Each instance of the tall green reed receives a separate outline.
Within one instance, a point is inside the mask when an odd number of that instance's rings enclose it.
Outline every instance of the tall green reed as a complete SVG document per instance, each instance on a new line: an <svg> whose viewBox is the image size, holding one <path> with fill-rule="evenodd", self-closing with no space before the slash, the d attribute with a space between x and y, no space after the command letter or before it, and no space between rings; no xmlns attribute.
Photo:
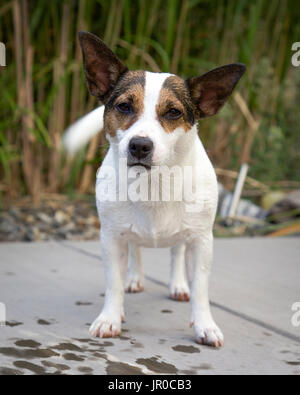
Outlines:
<svg viewBox="0 0 300 395"><path fill-rule="evenodd" d="M276 181L281 179L300 180L298 139L300 122L298 114L300 79L299 75L300 69L293 68L290 63L292 42L300 40L300 6L292 0L258 0L254 1L204 0L64 0L3 0L0 7L0 41L5 42L7 49L7 67L0 69L0 176L1 182L0 193L7 196L16 196L30 192L37 200L41 192L88 192L93 190L94 174L104 155L106 143L104 136L98 136L72 160L60 150L59 141L65 127L97 105L96 101L88 95L82 70L81 54L77 39L78 30L88 30L103 38L130 67L177 73L184 77L200 74L223 64L239 61L247 64L247 72L238 89L247 104L248 109L260 126L255 138L250 163L250 175L262 181ZM235 100L231 99L217 117L202 121L199 126L200 134L216 167L238 170L241 159L241 153L249 135L249 125ZM20 12L20 26L17 26L16 9ZM24 17L28 12L28 23L24 23ZM27 94L32 91L32 101ZM31 177L40 180L36 184Z"/></svg>

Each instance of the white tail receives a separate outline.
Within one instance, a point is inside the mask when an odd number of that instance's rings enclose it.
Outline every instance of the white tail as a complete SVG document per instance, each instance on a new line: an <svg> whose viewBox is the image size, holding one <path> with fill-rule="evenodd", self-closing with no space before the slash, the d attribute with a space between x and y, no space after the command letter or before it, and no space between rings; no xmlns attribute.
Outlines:
<svg viewBox="0 0 300 395"><path fill-rule="evenodd" d="M97 108L81 118L68 128L65 132L63 138L63 144L67 151L71 154L75 153L86 144L98 133L103 129L103 122L104 106L102 106Z"/></svg>

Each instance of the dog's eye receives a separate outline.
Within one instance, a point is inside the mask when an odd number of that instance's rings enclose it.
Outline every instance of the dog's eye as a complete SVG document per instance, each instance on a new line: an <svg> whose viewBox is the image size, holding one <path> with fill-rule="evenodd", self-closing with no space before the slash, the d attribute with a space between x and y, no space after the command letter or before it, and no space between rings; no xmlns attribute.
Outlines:
<svg viewBox="0 0 300 395"><path fill-rule="evenodd" d="M123 102L125 103L121 103L116 106L117 110L121 113L126 114L131 114L133 112L133 108L132 108L131 104L127 103Z"/></svg>
<svg viewBox="0 0 300 395"><path fill-rule="evenodd" d="M183 115L181 111L175 108L171 108L173 109L168 110L165 115L166 118L169 119L178 119Z"/></svg>

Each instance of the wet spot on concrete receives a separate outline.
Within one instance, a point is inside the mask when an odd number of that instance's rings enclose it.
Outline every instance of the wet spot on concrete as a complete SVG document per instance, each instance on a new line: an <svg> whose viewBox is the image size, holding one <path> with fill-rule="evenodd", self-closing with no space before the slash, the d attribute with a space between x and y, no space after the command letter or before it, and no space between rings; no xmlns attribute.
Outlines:
<svg viewBox="0 0 300 395"><path fill-rule="evenodd" d="M166 313L169 314L174 312L172 310L164 309L160 311L162 312L160 313Z"/></svg>
<svg viewBox="0 0 300 395"><path fill-rule="evenodd" d="M293 366L300 366L300 362L292 361L285 361L288 365Z"/></svg>
<svg viewBox="0 0 300 395"><path fill-rule="evenodd" d="M105 341L102 343L95 343L99 346L106 347L114 346L114 343L113 343L109 341Z"/></svg>
<svg viewBox="0 0 300 395"><path fill-rule="evenodd" d="M213 369L211 365L209 364L204 363L202 364L201 364L197 366L192 366L193 369L204 370L211 370Z"/></svg>
<svg viewBox="0 0 300 395"><path fill-rule="evenodd" d="M190 375L194 375L198 373L194 370L181 370L180 369L179 374Z"/></svg>
<svg viewBox="0 0 300 395"><path fill-rule="evenodd" d="M47 326L48 325L52 325L52 323L43 319L38 319L37 322L39 325L43 325Z"/></svg>
<svg viewBox="0 0 300 395"><path fill-rule="evenodd" d="M150 370L157 373L166 373L170 374L178 372L177 368L173 365L165 362L159 361L158 362L158 358L154 357L150 358L141 358L136 360L136 363L145 366Z"/></svg>
<svg viewBox="0 0 300 395"><path fill-rule="evenodd" d="M199 369L202 370L211 370L214 368L209 364L201 364L200 366L199 364Z"/></svg>
<svg viewBox="0 0 300 395"><path fill-rule="evenodd" d="M63 364L54 363L49 361L42 361L42 364L46 367L54 368L58 370L59 371L66 371L72 369L68 366Z"/></svg>
<svg viewBox="0 0 300 395"><path fill-rule="evenodd" d="M101 293L100 296L101 297L105 297L105 293Z"/></svg>
<svg viewBox="0 0 300 395"><path fill-rule="evenodd" d="M82 349L79 347L71 343L61 343L52 347L53 349L63 351L67 351L82 352Z"/></svg>
<svg viewBox="0 0 300 395"><path fill-rule="evenodd" d="M28 370L33 373L39 375L43 375L47 372L46 371L43 367L26 361L20 360L21 361L16 361L13 363L15 367Z"/></svg>
<svg viewBox="0 0 300 395"><path fill-rule="evenodd" d="M173 349L173 350L178 352L189 353L189 354L196 353L200 353L200 352L199 348L192 346L178 345L171 348Z"/></svg>
<svg viewBox="0 0 300 395"><path fill-rule="evenodd" d="M17 275L13 272L6 272L5 274L8 276L14 276Z"/></svg>
<svg viewBox="0 0 300 395"><path fill-rule="evenodd" d="M24 324L23 323L15 321L6 321L6 326L13 327L19 326Z"/></svg>
<svg viewBox="0 0 300 395"><path fill-rule="evenodd" d="M106 359L106 355L98 352L94 352L93 355L94 357L99 358Z"/></svg>
<svg viewBox="0 0 300 395"><path fill-rule="evenodd" d="M23 375L24 373L22 371L14 369L3 367L1 368L0 369L0 375L10 376L19 375Z"/></svg>
<svg viewBox="0 0 300 395"><path fill-rule="evenodd" d="M78 306L89 306L93 304L91 302L81 301L77 301L75 304Z"/></svg>
<svg viewBox="0 0 300 395"><path fill-rule="evenodd" d="M74 338L73 340L83 343L88 343L92 340L88 338L86 339Z"/></svg>
<svg viewBox="0 0 300 395"><path fill-rule="evenodd" d="M54 356L58 356L60 355L56 353L50 349L22 349L10 347L6 347L4 348L0 348L0 354L11 357L18 358L32 359L39 358L49 358Z"/></svg>
<svg viewBox="0 0 300 395"><path fill-rule="evenodd" d="M120 335L119 338L121 340L129 340L132 338Z"/></svg>
<svg viewBox="0 0 300 395"><path fill-rule="evenodd" d="M110 347L115 345L114 344L108 341L105 341L102 343L91 340L88 344L93 347L95 348L89 350L92 351L99 351L104 352L106 347Z"/></svg>
<svg viewBox="0 0 300 395"><path fill-rule="evenodd" d="M66 360L71 361L75 361L80 362L84 361L84 358L80 357L73 353L67 353L63 355L63 358Z"/></svg>
<svg viewBox="0 0 300 395"><path fill-rule="evenodd" d="M108 359L107 364L106 371L107 375L144 375L141 368L130 365L125 363L119 362L109 361Z"/></svg>
<svg viewBox="0 0 300 395"><path fill-rule="evenodd" d="M78 367L78 369L77 370L82 373L89 374L93 373L93 369L92 368L81 366L83 367Z"/></svg>
<svg viewBox="0 0 300 395"><path fill-rule="evenodd" d="M166 341L166 339L159 339L159 344L164 344Z"/></svg>
<svg viewBox="0 0 300 395"><path fill-rule="evenodd" d="M41 344L33 340L27 339L29 340L19 340L15 342L15 345L19 347L32 348L37 348L41 346Z"/></svg>

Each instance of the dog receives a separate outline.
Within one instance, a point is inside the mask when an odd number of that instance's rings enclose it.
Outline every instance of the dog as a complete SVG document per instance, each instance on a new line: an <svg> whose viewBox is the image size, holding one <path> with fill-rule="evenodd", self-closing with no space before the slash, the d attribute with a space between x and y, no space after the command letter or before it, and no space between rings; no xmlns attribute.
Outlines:
<svg viewBox="0 0 300 395"><path fill-rule="evenodd" d="M237 83L245 71L245 65L238 63L222 66L200 76L183 79L177 75L144 71L131 71L108 47L100 38L88 32L79 32L79 38L83 57L84 71L89 92L100 100L101 106L83 118L68 130L65 139L66 148L73 152L102 128L106 134L110 147L97 174L96 193L97 210L101 221L101 250L105 269L106 287L104 307L90 328L91 335L103 338L119 336L121 332L121 323L124 319L124 274L129 260L125 289L128 292L141 292L144 288L144 277L141 259L141 247L171 247L171 276L169 284L170 298L179 301L191 301L191 322L198 343L216 347L224 346L224 338L210 311L208 287L213 251L213 229L218 199L218 190L215 172L198 135L198 120L216 114L228 99ZM140 176L151 173L152 169L171 168L175 166L182 170L186 168L191 169L192 176L187 183L195 193L194 203L198 205L198 210L187 210L187 201L174 199L172 195L168 201L161 198L162 187L160 182L153 183L159 198L155 200L141 201L133 199L120 199L119 188L122 181L131 185L128 175L119 175L125 169ZM115 200L103 199L102 193L111 186L106 168L114 169L116 175L117 191ZM179 182L174 175L174 185L186 182L185 176ZM190 285L186 273L186 265L189 273ZM122 159L123 167L119 165Z"/></svg>

